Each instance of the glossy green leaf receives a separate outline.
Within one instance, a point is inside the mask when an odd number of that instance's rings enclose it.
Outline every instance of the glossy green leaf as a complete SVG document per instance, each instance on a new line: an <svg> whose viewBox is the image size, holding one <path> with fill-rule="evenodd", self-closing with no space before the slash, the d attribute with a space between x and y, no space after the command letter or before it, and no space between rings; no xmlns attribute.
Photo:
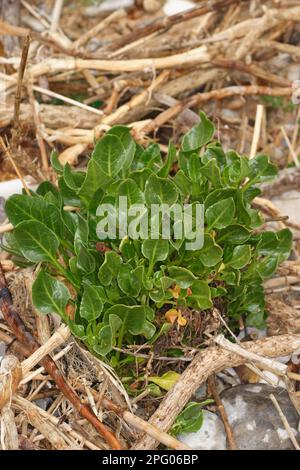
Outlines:
<svg viewBox="0 0 300 470"><path fill-rule="evenodd" d="M181 267L172 266L167 269L171 278L175 280L176 284L183 288L187 288L196 280L196 276L189 270L185 268Z"/></svg>
<svg viewBox="0 0 300 470"><path fill-rule="evenodd" d="M32 297L33 303L36 309L41 313L48 314L52 313L56 313L60 315L63 319L66 319L66 315L65 310L67 304L71 297L69 291L65 285L48 274L44 271L41 270L33 284L32 291Z"/></svg>
<svg viewBox="0 0 300 470"><path fill-rule="evenodd" d="M15 226L21 222L28 221L37 221L42 223L47 227L54 231L57 235L61 236L63 225L59 209L54 205L46 201L39 197L33 197L26 195L14 194L6 201L5 208L6 213L11 223Z"/></svg>
<svg viewBox="0 0 300 470"><path fill-rule="evenodd" d="M60 243L56 235L42 223L37 221L26 221L18 224L14 231L15 238L18 244L20 250L25 258L35 263L43 261L53 261L56 257L56 253Z"/></svg>
<svg viewBox="0 0 300 470"><path fill-rule="evenodd" d="M103 263L99 269L98 276L101 283L105 286L109 286L113 278L116 278L122 263L122 259L119 255L112 251L109 251L105 253L105 259Z"/></svg>
<svg viewBox="0 0 300 470"><path fill-rule="evenodd" d="M100 316L103 309L103 302L105 298L104 293L103 287L89 284L85 284L84 288L83 295L80 306L80 316L90 322L96 320Z"/></svg>
<svg viewBox="0 0 300 470"><path fill-rule="evenodd" d="M137 297L140 292L142 284L143 272L143 267L139 266L133 270L131 265L128 263L120 266L119 273L118 271L117 280L120 288L127 296Z"/></svg>
<svg viewBox="0 0 300 470"><path fill-rule="evenodd" d="M182 147L183 151L187 152L197 150L208 143L212 140L215 129L213 124L206 116L202 111L200 114L200 122L189 131L183 138L182 143Z"/></svg>
<svg viewBox="0 0 300 470"><path fill-rule="evenodd" d="M147 239L143 241L141 249L142 251L143 256L149 260L151 266L158 261L162 261L166 259L168 255L169 249L169 244L168 240L159 239L155 240L149 239Z"/></svg>
<svg viewBox="0 0 300 470"><path fill-rule="evenodd" d="M166 178L161 178L154 174L152 174L149 178L145 186L145 200L148 205L155 204L161 204L163 203L171 205L177 201L178 195L176 187L174 183L170 180Z"/></svg>
<svg viewBox="0 0 300 470"><path fill-rule="evenodd" d="M206 210L205 214L208 227L211 228L221 229L226 227L232 223L235 213L235 204L233 198L228 198L215 203Z"/></svg>
<svg viewBox="0 0 300 470"><path fill-rule="evenodd" d="M250 261L251 257L251 249L250 245L238 245L233 248L232 254L229 260L225 260L226 264L236 269L241 269L247 265Z"/></svg>
<svg viewBox="0 0 300 470"><path fill-rule="evenodd" d="M211 294L210 289L208 285L205 281L199 280L197 280L192 284L190 288L192 293L189 297L189 300L194 304L196 308L203 309L207 309L212 307Z"/></svg>

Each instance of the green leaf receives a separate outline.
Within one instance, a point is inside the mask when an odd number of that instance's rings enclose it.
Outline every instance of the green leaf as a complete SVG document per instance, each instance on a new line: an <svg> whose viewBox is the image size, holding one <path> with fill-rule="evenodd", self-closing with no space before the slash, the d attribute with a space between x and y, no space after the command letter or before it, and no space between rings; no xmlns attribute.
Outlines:
<svg viewBox="0 0 300 470"><path fill-rule="evenodd" d="M279 260L278 256L268 255L270 256L265 257L262 261L258 262L256 268L256 272L260 275L262 279L270 278L274 273L276 270L278 266Z"/></svg>
<svg viewBox="0 0 300 470"><path fill-rule="evenodd" d="M205 214L208 227L211 228L221 229L226 227L231 224L235 214L235 205L234 201L232 197L225 199L215 203L206 210Z"/></svg>
<svg viewBox="0 0 300 470"><path fill-rule="evenodd" d="M207 309L212 307L211 294L210 289L208 285L205 281L199 280L197 280L192 284L190 288L192 292L192 294L188 297L196 307L202 310L203 309Z"/></svg>
<svg viewBox="0 0 300 470"><path fill-rule="evenodd" d="M45 272L41 270L33 284L32 289L32 297L33 303L36 309L40 312L45 314L56 313L60 315L64 319L66 319L66 315L65 310L67 304L71 297L69 291L63 283L55 279Z"/></svg>
<svg viewBox="0 0 300 470"><path fill-rule="evenodd" d="M168 269L169 274L171 278L175 280L176 284L183 288L187 288L197 279L191 271L185 268L180 267L170 266Z"/></svg>
<svg viewBox="0 0 300 470"><path fill-rule="evenodd" d="M170 180L166 178L161 178L154 174L152 174L149 178L145 186L145 197L147 205L156 204L161 204L163 203L171 205L177 201L178 195L176 187L174 183Z"/></svg>
<svg viewBox="0 0 300 470"><path fill-rule="evenodd" d="M143 267L139 266L133 270L129 263L121 265L117 276L117 280L120 288L127 296L137 297L140 292L142 284L143 272Z"/></svg>
<svg viewBox="0 0 300 470"><path fill-rule="evenodd" d="M138 204L143 204L144 202L144 194L139 188L136 182L132 179L128 178L123 181L120 185L118 189L118 196L122 196L127 198L127 205L128 209L131 205Z"/></svg>
<svg viewBox="0 0 300 470"><path fill-rule="evenodd" d="M194 183L195 183L199 180L200 176L200 173L201 163L199 155L195 153L194 153L189 156L187 163L188 173L189 179Z"/></svg>
<svg viewBox="0 0 300 470"><path fill-rule="evenodd" d="M77 259L76 263L77 269L87 275L91 273L95 272L96 264L95 258L94 257L88 249L87 249L83 246L81 246L77 255Z"/></svg>
<svg viewBox="0 0 300 470"><path fill-rule="evenodd" d="M259 154L254 158L249 161L250 170L249 175L249 181L246 186L247 188L251 184L264 182L272 180L276 176L278 172L277 167L269 162L269 157L263 154Z"/></svg>
<svg viewBox="0 0 300 470"><path fill-rule="evenodd" d="M145 239L142 244L142 248L141 248L143 256L149 260L150 265L154 265L157 261L162 261L166 259L168 255L169 249L169 245L168 240L158 239L157 240L153 239Z"/></svg>
<svg viewBox="0 0 300 470"><path fill-rule="evenodd" d="M123 175L127 171L131 164L133 160L136 148L136 144L132 137L130 133L130 129L125 126L119 125L111 128L106 134L107 135L113 136L117 137L120 141L122 146L122 156L123 162L122 169Z"/></svg>
<svg viewBox="0 0 300 470"><path fill-rule="evenodd" d="M109 320L109 324L102 327L99 332L96 344L93 345L93 350L98 354L104 356L108 354L116 344L116 335L118 331L122 324L122 320L116 315L110 313Z"/></svg>
<svg viewBox="0 0 300 470"><path fill-rule="evenodd" d="M224 229L219 232L218 237L218 243L226 243L234 245L240 245L244 243L250 238L251 232L243 226L241 225L235 224L237 225L230 225Z"/></svg>
<svg viewBox="0 0 300 470"><path fill-rule="evenodd" d="M52 150L50 157L50 161L51 165L54 170L58 175L62 175L63 173L63 165L60 163L57 152L53 151Z"/></svg>
<svg viewBox="0 0 300 470"><path fill-rule="evenodd" d="M11 223L15 226L21 222L28 221L37 221L42 223L47 227L54 231L57 234L62 235L62 226L63 226L59 209L54 205L46 201L39 197L33 197L26 195L14 194L6 201L5 208L6 213Z"/></svg>
<svg viewBox="0 0 300 470"><path fill-rule="evenodd" d="M173 180L180 192L183 196L187 196L190 192L191 186L191 182L187 176L185 175L184 171L180 169L175 175L173 178Z"/></svg>
<svg viewBox="0 0 300 470"><path fill-rule="evenodd" d="M226 264L236 269L241 269L247 265L250 262L251 258L251 246L249 245L236 245L233 250L229 260L226 259L224 260Z"/></svg>
<svg viewBox="0 0 300 470"><path fill-rule="evenodd" d="M190 402L178 416L174 424L171 429L171 434L176 436L180 434L193 433L198 431L201 427L203 423L203 412L202 410L203 406L213 403L213 400L209 399L201 403L194 402Z"/></svg>
<svg viewBox="0 0 300 470"><path fill-rule="evenodd" d="M160 167L162 162L161 154L159 145L156 143L151 143L147 148L142 151L137 160L136 165L132 165L138 170L145 168L145 167L151 169L152 171L159 170Z"/></svg>
<svg viewBox="0 0 300 470"><path fill-rule="evenodd" d="M153 383L154 383L164 390L168 391L177 383L180 378L180 374L176 373L178 372L172 371L170 370L162 375L161 377L152 376L148 377L148 380Z"/></svg>
<svg viewBox="0 0 300 470"><path fill-rule="evenodd" d="M183 151L187 152L197 150L211 141L213 137L215 129L213 123L206 117L205 113L201 112L200 115L200 122L195 126L183 137L182 146Z"/></svg>
<svg viewBox="0 0 300 470"><path fill-rule="evenodd" d="M85 179L78 193L78 195L84 202L88 207L91 202L93 202L93 198L96 192L101 189L105 187L111 183L112 179L108 177L102 172L100 163L93 159L91 159L88 164Z"/></svg>
<svg viewBox="0 0 300 470"><path fill-rule="evenodd" d="M141 334L146 336L147 332L149 331L147 323L147 316L149 315L149 311L152 312L150 308L146 306L139 305L129 306L121 304L117 304L107 309L104 315L104 321L107 323L109 320L111 314L115 315L121 319L125 329L129 331L132 335L137 335ZM154 334L154 330L151 330L150 335Z"/></svg>
<svg viewBox="0 0 300 470"><path fill-rule="evenodd" d="M109 251L105 253L105 259L103 263L100 267L99 269L98 276L101 283L105 286L109 286L113 278L116 278L122 263L122 259L119 255L112 251Z"/></svg>
<svg viewBox="0 0 300 470"><path fill-rule="evenodd" d="M157 175L160 177L167 177L169 174L176 157L176 152L177 154L176 148L170 140L168 148L168 152L166 160L164 164L161 169L157 172Z"/></svg>
<svg viewBox="0 0 300 470"><path fill-rule="evenodd" d="M221 178L221 173L219 168L215 159L210 159L204 166L199 169L200 173L208 179L215 187L219 188L224 185L223 184Z"/></svg>
<svg viewBox="0 0 300 470"><path fill-rule="evenodd" d="M34 263L37 263L43 261L51 261L55 260L56 254L60 243L56 235L42 223L37 221L26 221L18 224L14 231L15 237L21 252L25 258Z"/></svg>
<svg viewBox="0 0 300 470"><path fill-rule="evenodd" d="M81 171L74 171L68 163L66 163L66 164L63 168L63 176L65 183L71 190L75 191L79 190L82 185L86 175L86 173Z"/></svg>
<svg viewBox="0 0 300 470"><path fill-rule="evenodd" d="M77 255L82 247L86 247L88 245L89 229L88 223L86 219L79 215L77 217L77 227L74 236L74 246L75 252Z"/></svg>
<svg viewBox="0 0 300 470"><path fill-rule="evenodd" d="M111 133L108 133L98 141L95 147L94 151L92 155L92 159L99 165L98 168L102 174L106 175L109 178L114 178L122 169L125 164L125 169L128 162L132 157L132 148L131 142L122 142L118 136Z"/></svg>
<svg viewBox="0 0 300 470"><path fill-rule="evenodd" d="M205 234L204 237L204 244L202 249L197 252L198 254L199 252L199 258L202 264L205 266L211 267L214 266L221 261L223 255L223 251L221 247L214 242L213 238L209 234Z"/></svg>
<svg viewBox="0 0 300 470"><path fill-rule="evenodd" d="M80 306L80 316L90 322L94 321L100 316L103 309L103 300L104 292L102 287L94 285L89 284L85 284L84 288L83 295Z"/></svg>

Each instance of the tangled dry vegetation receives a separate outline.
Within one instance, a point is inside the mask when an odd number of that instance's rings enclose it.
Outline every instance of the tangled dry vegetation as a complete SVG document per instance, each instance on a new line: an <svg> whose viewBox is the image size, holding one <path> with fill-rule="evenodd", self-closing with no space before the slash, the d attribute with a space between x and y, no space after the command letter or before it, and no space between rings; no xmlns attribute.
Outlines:
<svg viewBox="0 0 300 470"><path fill-rule="evenodd" d="M265 226L290 227L295 235L292 256L279 269L275 277L265 283L269 309L268 338L233 345L219 335L227 329L218 314L200 318L197 327L207 348L200 352L191 344L180 359L159 356L159 348L132 348L126 352L135 358L135 367L143 372L145 382L151 374L159 375L170 368L182 374L179 381L164 397L155 397L143 392L131 398L112 368L86 351L55 318L42 316L32 307L30 295L33 275L31 269L18 269L4 252L0 256L6 279L0 275L0 288L12 291L13 303L8 295L1 297L1 307L20 315L27 330L37 339L35 343L19 335L16 341L14 325L0 321L0 340L7 344L7 357L2 361L0 375L1 443L3 449L94 449L121 448L150 449L162 444L170 448L184 448L183 444L167 433L178 415L198 387L217 372L246 363L254 373L261 376L261 370L268 369L285 379L292 400L300 415L299 387L300 375L296 366L283 366L271 358L286 355L299 349L300 340L299 287L300 262L299 225L281 213L271 199L286 191L299 188L300 176L298 156L300 152L299 131L300 107L292 103L293 84L299 77L300 6L298 1L280 0L258 1L218 0L210 2L198 1L195 9L169 17L162 17L161 10L149 13L139 7L90 17L85 2L44 2L45 8L41 10L39 1L21 3L20 21L3 9L0 24L2 56L0 60L0 121L2 149L0 182L19 177L30 185L47 178L56 181L49 164L51 149L57 149L60 162L78 168L85 167L94 141L113 125L123 123L129 125L136 140L144 145L155 140L165 154L169 138L178 143L182 135L199 120L198 111L203 109L217 125L217 136L224 147L253 156L258 150L268 154L281 170L277 182L265 186L263 196L254 200L265 219ZM211 381L211 393L218 408L218 395ZM11 229L10 224L0 225L0 234ZM225 425L229 441L234 449L230 428ZM178 343L180 326L172 330ZM36 406L41 399L47 408ZM60 380L53 380L59 369ZM55 15L50 16L54 4Z"/></svg>

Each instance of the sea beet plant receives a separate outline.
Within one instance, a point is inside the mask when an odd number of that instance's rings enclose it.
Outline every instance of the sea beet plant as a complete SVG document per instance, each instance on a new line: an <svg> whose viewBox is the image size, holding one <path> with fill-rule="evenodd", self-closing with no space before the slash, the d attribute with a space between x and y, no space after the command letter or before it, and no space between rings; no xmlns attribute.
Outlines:
<svg viewBox="0 0 300 470"><path fill-rule="evenodd" d="M222 306L222 313L232 325L242 315L247 324L259 326L263 324L265 316L263 281L274 273L279 263L289 256L292 240L291 232L286 229L276 232L259 232L263 220L251 203L260 193L258 185L275 177L277 171L266 155L261 154L250 160L234 151L225 152L219 142L213 141L214 127L202 112L199 123L184 136L179 151L170 143L167 158L162 158L159 147L155 142L144 149L134 141L128 128L121 126L114 127L96 143L86 171L75 171L67 163L63 168L54 154L51 158L52 166L58 176L58 185L45 181L30 195L14 195L6 202L6 212L15 229L5 238L5 247L21 266L37 265L37 275L32 291L34 306L42 313L56 312L70 328L74 335L81 339L93 353L110 358L115 357L114 347L121 348L134 343L153 342L166 331L174 319L180 325L185 325L184 311L210 311L214 305ZM127 235L100 241L97 226L103 218L97 209L100 204L110 204L117 208L121 196L126 196L129 204L142 204L148 207L155 203L193 207L197 203L204 204L204 245L196 250L187 250L184 236L180 239L153 239L149 237L134 239ZM159 227L160 232L164 223L161 219Z"/></svg>

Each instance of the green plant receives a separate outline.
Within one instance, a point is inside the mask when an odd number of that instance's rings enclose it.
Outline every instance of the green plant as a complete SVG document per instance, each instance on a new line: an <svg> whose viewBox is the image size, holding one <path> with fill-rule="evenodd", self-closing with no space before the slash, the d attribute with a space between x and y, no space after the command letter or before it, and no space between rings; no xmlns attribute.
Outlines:
<svg viewBox="0 0 300 470"><path fill-rule="evenodd" d="M134 141L127 127L115 126L97 142L86 171L74 171L67 163L63 168L55 154L51 156L52 166L58 176L58 186L45 180L32 195L14 195L6 202L6 212L15 229L6 236L5 247L22 266L39 264L38 273L32 292L34 305L42 313L57 312L79 338L97 355L112 355L113 348L146 340L152 342L167 329L158 324L157 319L161 308L179 311L183 308L202 310L211 309L217 301L232 323L244 314L247 324L259 326L263 324L265 312L263 281L274 273L279 263L289 256L292 240L291 232L285 229L278 232L258 232L262 222L261 214L250 205L260 191L256 185L276 177L277 170L266 155L258 155L251 160L232 151L225 152L219 143L213 141L214 127L202 112L199 123L184 136L179 151L170 142L168 154L164 160L156 143L144 149ZM118 204L119 196L126 196L130 204L141 203L148 207L153 203L180 204L205 204L205 231L203 248L187 252L184 239L132 239L127 236L99 242L96 226L102 218L96 214L99 203ZM177 172L173 171L175 161L179 168ZM73 211L65 210L72 205ZM119 350L115 357L119 359Z"/></svg>
<svg viewBox="0 0 300 470"><path fill-rule="evenodd" d="M203 422L203 407L207 405L211 404L215 401L211 399L208 399L200 403L196 402L189 402L182 412L178 415L175 422L171 428L170 433L175 436L182 434L197 432L202 426Z"/></svg>

